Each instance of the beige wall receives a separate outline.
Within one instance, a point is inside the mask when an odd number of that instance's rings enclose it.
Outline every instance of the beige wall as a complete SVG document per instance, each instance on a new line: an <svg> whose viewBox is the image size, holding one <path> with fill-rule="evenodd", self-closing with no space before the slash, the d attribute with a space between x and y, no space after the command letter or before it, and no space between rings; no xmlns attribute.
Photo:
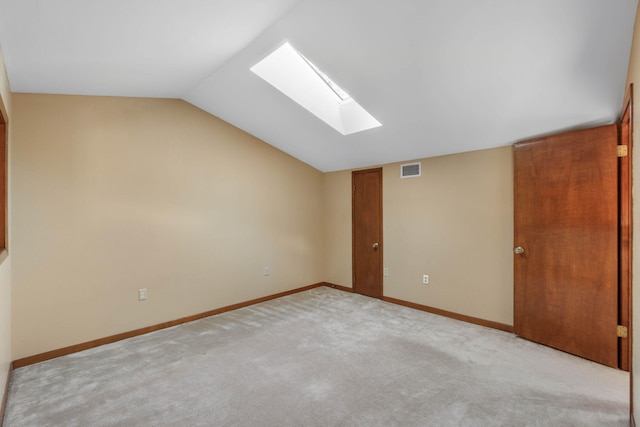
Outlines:
<svg viewBox="0 0 640 427"><path fill-rule="evenodd" d="M626 88L628 88L630 83L634 85L634 98L635 109L633 115L633 122L632 126L633 132L633 144L636 149L640 148L640 115L637 109L640 101L639 95L640 85L640 28L636 17L629 69ZM636 230L640 225L640 206L636 205L635 201L640 200L640 187L637 183L640 176L640 156L634 155L633 168L632 172L633 176L632 190L633 208L633 222ZM640 276L634 274L632 280L632 301L634 325L640 325ZM632 328L632 340L633 346L632 353L633 357L632 362L632 371L634 366L640 366L640 333L635 333L639 328ZM640 237L634 236L632 252L633 256L632 263L634 272L640 271ZM634 401L632 402L634 409L635 417L637 420L640 406L640 380L634 374L634 391L633 389Z"/></svg>
<svg viewBox="0 0 640 427"><path fill-rule="evenodd" d="M513 167L511 147L478 151L426 159L422 159L422 177L400 179L400 163L383 165L383 198L384 266L389 268L389 276L384 278L384 295L482 319L513 325L513 269L512 265L513 219ZM327 281L351 287L351 171L325 174L326 227ZM422 274L430 275L430 285L422 285Z"/></svg>
<svg viewBox="0 0 640 427"><path fill-rule="evenodd" d="M14 113L12 158L13 219L13 355L15 359L158 323L322 281L324 268L322 204L323 175L314 169L181 100L13 94ZM148 301L138 302L136 290L148 288ZM263 267L270 266L272 275L264 277Z"/></svg>
<svg viewBox="0 0 640 427"><path fill-rule="evenodd" d="M322 281L351 287L351 170L323 174L189 104L176 100L13 94L12 190L13 358L16 359ZM384 281L385 295L492 321L512 324L512 165L510 147L421 160L424 172L421 178L399 179L399 164L384 165L384 261L391 273ZM137 289L148 288L149 300L137 302ZM422 273L431 275L431 285L421 285ZM271 276L263 276L263 267L271 267Z"/></svg>
<svg viewBox="0 0 640 427"><path fill-rule="evenodd" d="M351 202L352 198L351 187L351 171L341 171L325 174L324 179L323 216L325 223L325 258L326 262L325 273L325 281L331 283L352 288L352 219Z"/></svg>
<svg viewBox="0 0 640 427"><path fill-rule="evenodd" d="M4 386L6 383L9 366L12 360L11 339L11 259L5 255L0 257L1 262L0 267L0 403L4 396ZM3 113L9 120L9 144L10 146L12 126L11 95L8 79L6 74L2 52L0 52L0 108L4 110Z"/></svg>
<svg viewBox="0 0 640 427"><path fill-rule="evenodd" d="M20 358L321 281L351 287L351 170L323 174L194 107L176 100L86 97L14 94L14 146L11 151L13 203L13 359ZM424 170L421 178L399 179L399 164L384 165L384 261L391 273L384 281L385 295L492 321L512 324L512 164L510 147L421 160ZM137 302L137 289L148 288L149 300ZM431 275L431 285L421 285L422 273ZM264 266L271 267L271 276L262 276Z"/></svg>
<svg viewBox="0 0 640 427"><path fill-rule="evenodd" d="M513 258L512 254L513 230L513 171L511 146L496 149L477 151L422 160L422 176L413 178L400 179L400 164L386 165L383 170L384 248L384 263L391 273L384 281L384 294L388 296L483 319L513 325ZM429 274L430 285L422 284L422 274Z"/></svg>

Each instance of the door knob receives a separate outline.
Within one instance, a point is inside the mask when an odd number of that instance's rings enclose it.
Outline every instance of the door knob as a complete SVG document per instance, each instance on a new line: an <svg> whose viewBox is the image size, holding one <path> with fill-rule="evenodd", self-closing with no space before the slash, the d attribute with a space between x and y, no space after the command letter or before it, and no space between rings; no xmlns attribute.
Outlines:
<svg viewBox="0 0 640 427"><path fill-rule="evenodd" d="M377 243L373 243L372 247L375 249L377 249L379 247L379 243L375 242Z"/></svg>
<svg viewBox="0 0 640 427"><path fill-rule="evenodd" d="M525 251L524 248L523 248L519 246L514 249L514 253L517 255L521 255L524 254Z"/></svg>

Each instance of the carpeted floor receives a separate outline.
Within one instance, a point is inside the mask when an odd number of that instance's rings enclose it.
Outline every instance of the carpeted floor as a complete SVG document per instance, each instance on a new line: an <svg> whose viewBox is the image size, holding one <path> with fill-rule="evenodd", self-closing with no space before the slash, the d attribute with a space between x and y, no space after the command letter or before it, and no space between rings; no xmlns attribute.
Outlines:
<svg viewBox="0 0 640 427"><path fill-rule="evenodd" d="M452 426L628 426L629 374L519 339L514 335L323 287L15 370L7 405L4 426Z"/></svg>

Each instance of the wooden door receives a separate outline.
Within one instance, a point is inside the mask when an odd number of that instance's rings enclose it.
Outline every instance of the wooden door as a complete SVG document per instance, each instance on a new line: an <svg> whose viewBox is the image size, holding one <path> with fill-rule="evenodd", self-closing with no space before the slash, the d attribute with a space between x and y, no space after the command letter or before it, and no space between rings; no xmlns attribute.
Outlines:
<svg viewBox="0 0 640 427"><path fill-rule="evenodd" d="M353 194L352 198L353 282L353 287L355 292L372 297L381 298L383 294L382 289L382 180L382 168L352 172L352 180Z"/></svg>
<svg viewBox="0 0 640 427"><path fill-rule="evenodd" d="M616 124L517 143L514 147L515 200L514 325L516 335L613 367L618 367L618 260L617 129Z"/></svg>

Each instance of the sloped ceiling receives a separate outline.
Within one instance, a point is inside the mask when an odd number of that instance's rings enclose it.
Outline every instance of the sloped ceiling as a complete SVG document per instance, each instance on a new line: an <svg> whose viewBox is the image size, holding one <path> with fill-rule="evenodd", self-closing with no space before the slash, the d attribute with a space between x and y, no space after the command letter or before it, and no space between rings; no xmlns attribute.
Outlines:
<svg viewBox="0 0 640 427"><path fill-rule="evenodd" d="M0 41L12 90L18 92L181 98L229 122L322 171L333 171L507 145L519 140L563 130L613 122L619 113L624 93L637 0L341 0L122 0L100 1L72 0L0 0ZM324 71L381 122L384 126L344 137L248 70L286 40Z"/></svg>

